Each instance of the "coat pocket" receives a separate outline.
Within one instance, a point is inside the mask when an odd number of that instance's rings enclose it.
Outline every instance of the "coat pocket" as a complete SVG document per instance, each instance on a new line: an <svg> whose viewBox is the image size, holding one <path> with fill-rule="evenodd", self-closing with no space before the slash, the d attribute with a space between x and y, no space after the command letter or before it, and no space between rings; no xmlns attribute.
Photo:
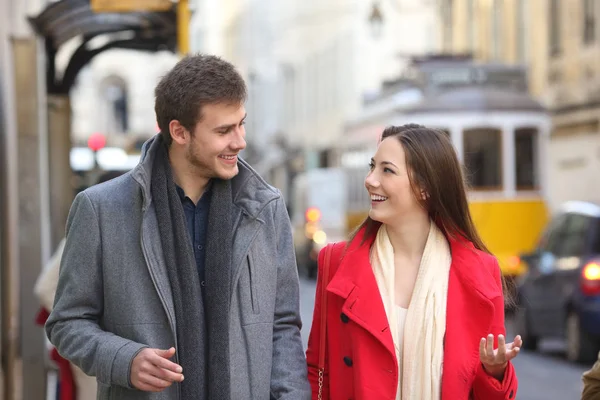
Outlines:
<svg viewBox="0 0 600 400"><path fill-rule="evenodd" d="M252 310L253 314L260 314L260 310L258 298L257 283L257 273L252 256L250 251L247 257L249 284L250 298L252 306Z"/></svg>

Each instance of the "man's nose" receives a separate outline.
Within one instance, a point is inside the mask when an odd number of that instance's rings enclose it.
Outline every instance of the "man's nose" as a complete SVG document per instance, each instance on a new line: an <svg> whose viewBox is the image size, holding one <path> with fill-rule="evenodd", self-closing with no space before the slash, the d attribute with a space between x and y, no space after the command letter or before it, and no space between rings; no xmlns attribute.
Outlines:
<svg viewBox="0 0 600 400"><path fill-rule="evenodd" d="M232 147L237 150L241 150L245 149L246 145L244 128L243 127L241 128L236 130L236 135L234 140L232 143Z"/></svg>

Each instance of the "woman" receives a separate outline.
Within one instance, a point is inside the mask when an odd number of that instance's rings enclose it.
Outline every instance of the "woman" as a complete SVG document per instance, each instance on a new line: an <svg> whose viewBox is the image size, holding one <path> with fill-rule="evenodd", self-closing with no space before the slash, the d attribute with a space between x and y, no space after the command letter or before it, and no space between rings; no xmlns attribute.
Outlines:
<svg viewBox="0 0 600 400"><path fill-rule="evenodd" d="M307 359L314 400L318 398L319 386L318 367L322 312L326 313L325 367L321 385L323 399L362 399L475 400L515 399L518 380L510 360L517 355L522 344L518 335L513 343L505 344L504 301L501 275L497 261L487 250L476 232L470 217L461 167L451 143L445 133L413 124L385 129L364 184L371 197L369 216L346 245L334 244L328 277L323 276L324 249L319 256L319 272L313 322L308 344ZM321 293L325 288L327 297L326 309L321 310Z"/></svg>

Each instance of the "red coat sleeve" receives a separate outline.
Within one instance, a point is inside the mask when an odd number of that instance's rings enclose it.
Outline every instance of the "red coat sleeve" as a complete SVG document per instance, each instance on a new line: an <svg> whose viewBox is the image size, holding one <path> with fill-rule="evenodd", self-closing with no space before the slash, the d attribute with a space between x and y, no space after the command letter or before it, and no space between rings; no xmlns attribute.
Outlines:
<svg viewBox="0 0 600 400"><path fill-rule="evenodd" d="M509 362L505 371L503 381L499 381L486 373L480 362L478 369L473 385L472 393L475 400L512 400L516 399L518 383L516 374L513 364ZM499 296L493 300L494 308L494 316L490 333L494 334L495 338L500 334L505 335L504 300L504 296ZM502 288L500 269L496 259L494 257L492 265L492 273L497 285ZM506 338L508 342L511 338Z"/></svg>
<svg viewBox="0 0 600 400"><path fill-rule="evenodd" d="M308 367L308 376L312 391L312 399L318 399L319 377L319 372L318 363L319 359L321 326L320 320L321 316L321 305L322 291L326 289L323 284L323 270L321 267L324 261L325 247L319 252L318 263L318 271L312 324L309 336L308 345L306 356ZM325 353L325 364L323 381L322 400L329 400L329 381L327 351ZM327 246L333 246L331 244Z"/></svg>

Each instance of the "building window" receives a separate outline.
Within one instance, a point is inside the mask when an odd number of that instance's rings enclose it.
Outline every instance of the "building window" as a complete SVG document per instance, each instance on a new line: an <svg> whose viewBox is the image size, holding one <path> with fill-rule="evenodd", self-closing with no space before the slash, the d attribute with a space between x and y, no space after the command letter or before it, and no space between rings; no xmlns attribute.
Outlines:
<svg viewBox="0 0 600 400"><path fill-rule="evenodd" d="M492 14L493 12L492 19L493 23L492 30L492 41L493 60L500 60L502 57L502 40L503 34L502 30L503 10L503 0L493 0Z"/></svg>
<svg viewBox="0 0 600 400"><path fill-rule="evenodd" d="M121 77L115 76L109 76L101 82L101 95L103 99L103 105L100 112L104 123L103 128L106 134L126 134L129 129L129 118L128 95L126 82Z"/></svg>
<svg viewBox="0 0 600 400"><path fill-rule="evenodd" d="M532 190L539 186L538 178L539 174L538 169L538 151L537 153L538 131L534 128L520 128L515 131L515 158L516 182L517 190Z"/></svg>
<svg viewBox="0 0 600 400"><path fill-rule="evenodd" d="M528 14L527 7L529 3L526 1L519 1L516 10L517 16L516 27L517 31L515 36L517 53L516 56L517 61L521 63L526 63L528 58L527 55L528 48L527 41L529 37L528 30L528 26L529 22L527 18Z"/></svg>
<svg viewBox="0 0 600 400"><path fill-rule="evenodd" d="M561 50L560 38L561 38L560 10L560 0L550 0L550 17L549 32L550 54L553 56L560 54Z"/></svg>
<svg viewBox="0 0 600 400"><path fill-rule="evenodd" d="M583 5L583 38L584 44L592 44L595 40L595 21L596 17L595 8L595 4L596 0L584 0Z"/></svg>
<svg viewBox="0 0 600 400"><path fill-rule="evenodd" d="M476 190L489 190L500 189L502 185L501 150L501 132L499 129L487 128L477 128L464 131L463 135L464 157L464 161L469 182L472 188Z"/></svg>

